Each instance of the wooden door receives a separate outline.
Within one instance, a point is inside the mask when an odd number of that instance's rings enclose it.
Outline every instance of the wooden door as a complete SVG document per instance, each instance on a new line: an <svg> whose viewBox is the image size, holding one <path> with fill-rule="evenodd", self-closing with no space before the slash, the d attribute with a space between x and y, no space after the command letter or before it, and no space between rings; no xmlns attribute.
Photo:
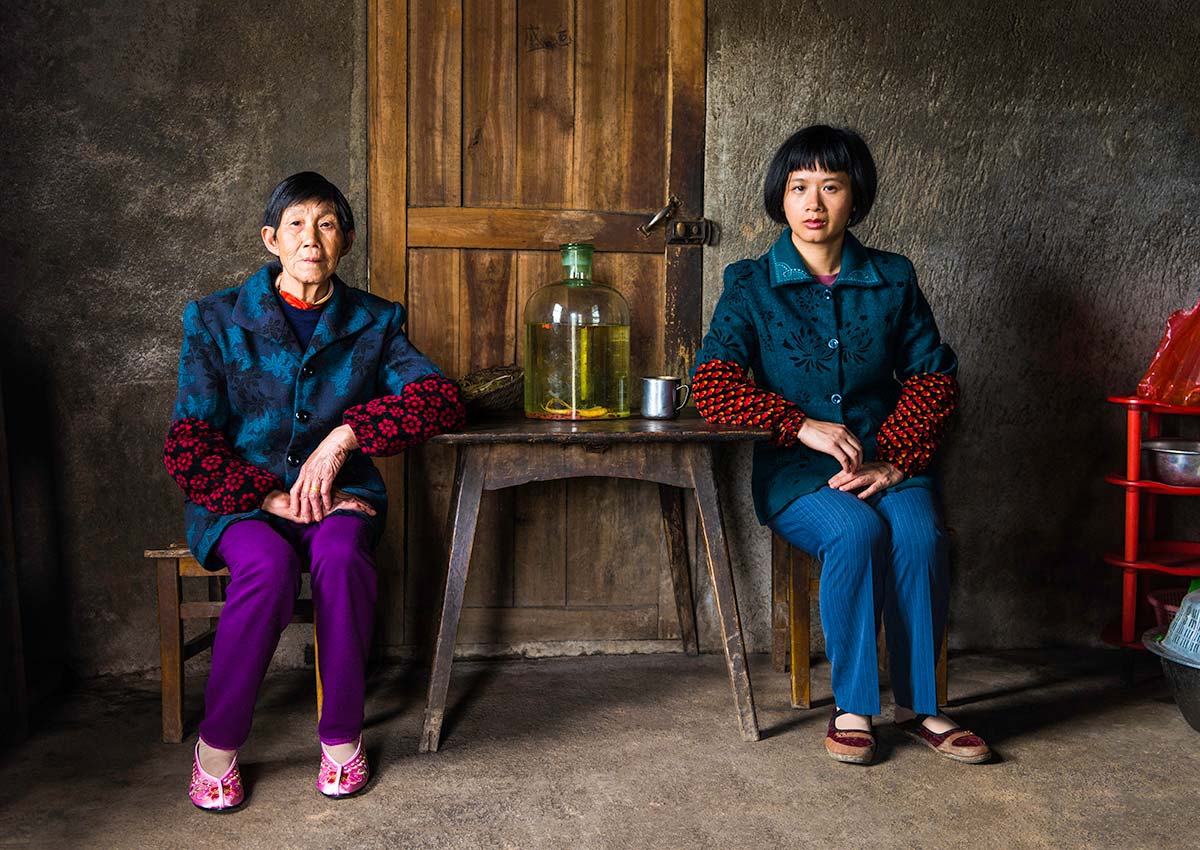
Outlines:
<svg viewBox="0 0 1200 850"><path fill-rule="evenodd" d="M573 240L596 243L595 278L622 291L631 308L631 371L637 404L641 374L687 374L701 328L701 248L665 245L662 228L646 239L635 230L673 194L681 204L676 218L700 218L703 198L705 3L701 0L372 0L370 40L370 288L408 306L410 339L453 378L487 366L522 362L521 310L533 290L562 277L557 245ZM459 635L460 650L509 651L518 646L537 652L676 648L678 630L654 485L605 478L537 484L486 495L475 543ZM394 506L380 563L384 579L383 639L391 646L420 643L434 626L445 571L446 515L453 472L452 450L426 446L387 468Z"/></svg>

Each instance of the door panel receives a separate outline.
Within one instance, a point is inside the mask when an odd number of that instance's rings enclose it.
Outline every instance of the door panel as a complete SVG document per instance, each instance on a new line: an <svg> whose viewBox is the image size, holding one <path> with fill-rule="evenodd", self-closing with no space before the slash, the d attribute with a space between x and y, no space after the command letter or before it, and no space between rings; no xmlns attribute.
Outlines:
<svg viewBox="0 0 1200 850"><path fill-rule="evenodd" d="M661 229L644 239L635 228L675 193L688 216L699 216L702 203L704 43L704 0L371 0L371 288L408 305L411 340L450 376L523 360L522 307L533 291L562 277L558 243L589 240L596 245L595 280L618 288L630 304L633 401L640 403L640 376L680 371L689 365L699 338L700 248L666 246ZM536 484L485 495L471 561L460 642L484 645L535 641L653 641L678 636L655 485L610 479L580 479ZM403 629L385 623L385 633L412 643L436 624L436 608L443 583L448 532L445 526L453 469L452 451L426 445L406 457L403 521L406 581L388 581L382 611L406 613Z"/></svg>
<svg viewBox="0 0 1200 850"><path fill-rule="evenodd" d="M626 17L627 57L623 93L626 121L620 168L615 169L624 175L622 205L626 209L650 212L659 209L664 201L663 188L666 184L667 149L671 137L667 119L667 83L671 70L668 64L668 11L671 4L659 2L634 2L627 3ZM698 12L703 23L704 3L687 4L700 7ZM698 150L703 161L703 143Z"/></svg>
<svg viewBox="0 0 1200 850"><path fill-rule="evenodd" d="M618 290L628 302L631 318L630 336L631 340L631 372L633 405L641 405L641 377L663 374L663 320L665 309L665 298L663 260L662 255L603 253L597 256L595 264L595 279Z"/></svg>
<svg viewBox="0 0 1200 850"><path fill-rule="evenodd" d="M462 0L410 0L408 81L409 87L408 136L409 203L414 206L458 206L461 202L462 97Z"/></svg>
<svg viewBox="0 0 1200 850"><path fill-rule="evenodd" d="M568 483L566 528L567 532L566 595L568 605L609 606L645 604L658 606L658 575L667 566L661 529L658 485L610 478L581 478ZM657 616L654 626L657 633Z"/></svg>
<svg viewBox="0 0 1200 850"><path fill-rule="evenodd" d="M519 41L515 46L516 57L501 58L501 62L516 62L517 162L517 203L529 207L565 208L570 206L572 184L575 105L574 98L575 49L573 31L574 3L569 0L526 0L517 4L516 16Z"/></svg>
<svg viewBox="0 0 1200 850"><path fill-rule="evenodd" d="M463 81L463 136L465 144L462 166L464 187L463 202L466 206L510 206L515 204L517 127L516 98L516 67L512 59L516 53L516 0L466 0L463 36L463 67L470 69L487 69L487 72L465 74Z"/></svg>
<svg viewBox="0 0 1200 850"><path fill-rule="evenodd" d="M490 366L516 362L518 309L517 254L513 251L462 250L460 297L460 369L465 374Z"/></svg>
<svg viewBox="0 0 1200 850"><path fill-rule="evenodd" d="M624 0L596 0L579 4L576 20L577 32L588 34L576 40L576 59L578 74L575 82L576 130L572 152L576 166L572 183L572 206L576 208L620 209L625 206L625 170L615 164L629 162L628 138L625 132L626 109L623 100L626 56L626 43L623 30ZM596 155L602 152L610 153L608 157Z"/></svg>

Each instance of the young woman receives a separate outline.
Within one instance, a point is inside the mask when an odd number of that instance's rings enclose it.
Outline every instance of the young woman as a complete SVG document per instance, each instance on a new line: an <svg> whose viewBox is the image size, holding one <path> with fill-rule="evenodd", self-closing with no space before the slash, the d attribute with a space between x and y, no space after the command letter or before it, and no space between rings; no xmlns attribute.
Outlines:
<svg viewBox="0 0 1200 850"><path fill-rule="evenodd" d="M306 172L287 177L271 194L260 231L266 249L276 257L242 284L189 303L184 311L178 397L164 452L166 468L185 493L185 518L190 549L206 568L231 570L227 598L217 630L189 792L192 803L205 810L228 810L244 800L236 753L249 736L256 695L281 632L292 616L303 564L309 565L324 702L318 728L322 753L317 782L322 794L338 798L364 788L369 771L362 744L366 663L372 635L376 582L373 548L383 527L387 492L370 456L391 455L464 422L464 409L457 387L406 340L403 307L344 284L333 272L354 241L353 211L340 191L318 174Z"/></svg>
<svg viewBox="0 0 1200 850"><path fill-rule="evenodd" d="M796 132L778 150L767 169L763 199L768 216L787 227L764 256L731 264L694 372L693 397L700 413L711 422L771 426L774 443L756 445L751 486L759 520L793 545L821 559L820 605L836 703L824 743L835 760L866 764L876 750L871 716L880 712L876 635L881 615L885 623L898 727L944 756L972 764L990 758L985 741L937 713L934 665L947 614L949 586L946 540L938 509L932 465L958 394L955 353L943 343L910 261L903 256L865 247L847 230L867 217L876 195L876 168L866 143L853 131L817 125Z"/></svg>

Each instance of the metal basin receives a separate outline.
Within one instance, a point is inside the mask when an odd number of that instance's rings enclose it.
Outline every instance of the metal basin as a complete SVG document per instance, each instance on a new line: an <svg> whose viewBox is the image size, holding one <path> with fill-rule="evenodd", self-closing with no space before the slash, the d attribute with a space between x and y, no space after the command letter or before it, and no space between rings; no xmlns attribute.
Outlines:
<svg viewBox="0 0 1200 850"><path fill-rule="evenodd" d="M1200 441L1176 438L1158 438L1142 441L1143 477L1176 486L1200 486Z"/></svg>
<svg viewBox="0 0 1200 850"><path fill-rule="evenodd" d="M1169 659L1164 657L1160 659L1166 677L1170 683L1179 709L1187 723L1200 733L1200 670Z"/></svg>
<svg viewBox="0 0 1200 850"><path fill-rule="evenodd" d="M1164 673L1171 686L1178 707L1186 722L1196 731L1200 733L1200 666L1190 658L1180 655L1161 644L1161 628L1152 628L1143 634L1143 644L1152 652L1160 657Z"/></svg>

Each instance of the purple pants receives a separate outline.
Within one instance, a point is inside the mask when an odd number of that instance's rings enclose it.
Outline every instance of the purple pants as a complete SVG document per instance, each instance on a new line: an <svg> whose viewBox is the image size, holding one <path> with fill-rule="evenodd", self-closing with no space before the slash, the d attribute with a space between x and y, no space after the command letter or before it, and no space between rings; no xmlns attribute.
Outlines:
<svg viewBox="0 0 1200 850"><path fill-rule="evenodd" d="M355 741L361 732L364 713L365 669L371 642L376 594L376 576L370 527L362 517L340 513L308 525L245 520L233 524L222 533L216 552L230 569L226 603L218 623L200 733L206 744L222 749L239 749L248 738L257 694L282 630L289 624L301 583L302 563L310 565L317 644L324 699L318 730L321 742L333 745Z"/></svg>

